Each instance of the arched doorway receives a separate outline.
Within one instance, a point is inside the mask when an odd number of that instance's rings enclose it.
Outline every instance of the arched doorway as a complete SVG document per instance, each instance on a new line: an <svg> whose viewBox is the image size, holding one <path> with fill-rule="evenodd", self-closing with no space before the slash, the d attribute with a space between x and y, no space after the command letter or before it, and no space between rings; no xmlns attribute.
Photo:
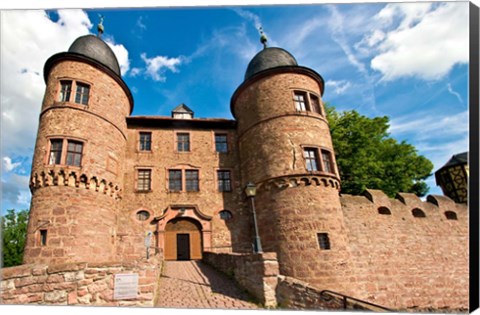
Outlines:
<svg viewBox="0 0 480 315"><path fill-rule="evenodd" d="M202 234L201 232L202 228L199 222L190 218L174 218L167 223L165 227L165 260L181 260L202 259Z"/></svg>

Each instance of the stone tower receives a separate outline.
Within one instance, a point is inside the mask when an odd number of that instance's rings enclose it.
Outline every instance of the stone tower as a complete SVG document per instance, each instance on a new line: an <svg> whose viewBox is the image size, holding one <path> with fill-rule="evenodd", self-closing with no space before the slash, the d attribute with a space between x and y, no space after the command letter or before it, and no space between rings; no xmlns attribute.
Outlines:
<svg viewBox="0 0 480 315"><path fill-rule="evenodd" d="M131 113L133 106L132 95L122 79L118 62L113 52L104 41L94 35L86 35L75 40L67 52L56 54L47 60L44 69L46 88L40 115L39 126L33 160L30 186L32 194L30 217L23 263L54 263L80 261L103 261L113 259L115 254L115 240L118 205L123 185L123 164L126 142L126 117Z"/></svg>
<svg viewBox="0 0 480 315"><path fill-rule="evenodd" d="M330 288L342 292L346 282L345 278L349 273L347 264L349 256L344 222L339 195L340 182L329 127L322 102L324 79L311 69L298 65L294 57L284 49L264 47L250 62L246 71L244 82L238 87L231 99L231 110L238 123L238 135L239 155L243 185L250 181L257 185L256 205L259 231L264 251L277 251L281 274L304 280L324 289Z"/></svg>

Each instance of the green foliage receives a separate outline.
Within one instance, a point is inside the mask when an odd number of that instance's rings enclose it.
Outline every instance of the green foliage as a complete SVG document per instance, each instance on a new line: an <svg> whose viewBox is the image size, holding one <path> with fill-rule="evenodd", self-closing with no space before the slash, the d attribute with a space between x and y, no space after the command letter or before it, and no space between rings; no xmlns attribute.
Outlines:
<svg viewBox="0 0 480 315"><path fill-rule="evenodd" d="M378 189L384 191L388 196L393 197L399 192L407 192L414 193L419 196L424 196L428 191L428 186L424 180L431 175L433 164L426 158L417 154L415 147L403 141L399 143L388 135L389 121L387 116L381 117L369 118L360 114L354 110L338 113L333 106L326 107L337 163L342 181L342 193L359 195L366 189Z"/></svg>
<svg viewBox="0 0 480 315"><path fill-rule="evenodd" d="M22 264L24 248L27 230L28 218L28 210L23 210L16 213L13 209L8 211L4 216L0 217L1 224L2 240L3 267L8 267Z"/></svg>

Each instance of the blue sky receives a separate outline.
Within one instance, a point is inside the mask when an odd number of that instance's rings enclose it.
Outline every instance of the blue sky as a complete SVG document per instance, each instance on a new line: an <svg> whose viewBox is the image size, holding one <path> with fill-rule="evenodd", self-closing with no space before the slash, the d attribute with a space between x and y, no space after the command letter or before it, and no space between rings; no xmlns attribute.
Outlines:
<svg viewBox="0 0 480 315"><path fill-rule="evenodd" d="M468 59L469 55L468 2L436 2L432 3L386 3L261 6L129 9L1 11L1 106L2 212L9 208L24 209L29 207L30 196L28 183L41 103L45 85L43 81L43 65L48 57L58 52L66 51L76 37L95 32L99 14L104 15L105 39L112 47L121 65L123 78L133 93L135 104L133 115L168 115L175 106L183 102L194 110L196 117L213 117L232 118L229 108L230 97L242 80L248 63L261 48L257 29L261 24L269 39L268 45L285 48L295 56L299 64L313 69L322 75L326 82L324 100L340 110L355 110L370 117L387 115L390 119L390 135L400 141L405 140L417 147L419 153L431 159L437 171L453 154L468 151ZM431 176L428 182L431 194L442 194Z"/></svg>

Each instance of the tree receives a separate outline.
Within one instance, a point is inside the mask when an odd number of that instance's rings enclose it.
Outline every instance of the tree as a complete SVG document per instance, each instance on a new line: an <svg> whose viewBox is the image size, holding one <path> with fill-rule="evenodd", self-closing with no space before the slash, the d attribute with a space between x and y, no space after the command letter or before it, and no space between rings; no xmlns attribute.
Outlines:
<svg viewBox="0 0 480 315"><path fill-rule="evenodd" d="M28 211L24 210L17 212L13 210L8 210L4 216L0 217L1 223L2 240L3 240L2 246L3 258L3 267L8 267L22 264L24 248L27 230L28 216Z"/></svg>
<svg viewBox="0 0 480 315"><path fill-rule="evenodd" d="M399 192L407 192L414 193L419 196L425 196L429 189L424 180L431 175L433 164L425 157L417 154L415 147L403 141L399 143L388 135L389 121L387 116L381 117L369 118L360 114L354 110L338 113L334 107L326 105L327 117L329 122L336 159L342 181L342 193L359 195L366 189L378 189L384 191L388 196L393 197Z"/></svg>

